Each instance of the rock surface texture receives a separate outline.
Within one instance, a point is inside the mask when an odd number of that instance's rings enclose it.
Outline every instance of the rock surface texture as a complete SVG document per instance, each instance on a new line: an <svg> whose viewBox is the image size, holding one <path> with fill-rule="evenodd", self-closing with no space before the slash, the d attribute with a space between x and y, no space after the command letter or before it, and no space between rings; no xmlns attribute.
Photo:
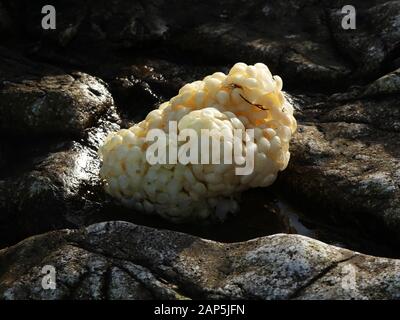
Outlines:
<svg viewBox="0 0 400 320"><path fill-rule="evenodd" d="M1 270L0 275L0 296L4 299L121 299L272 299L400 299L400 260L372 257L337 248L303 236L279 234L239 243L225 244L205 240L185 234L148 228L124 222L106 222L92 225L85 229L57 231L27 239L15 246L0 251ZM53 265L57 271L56 290L43 290L41 284L41 270L44 265Z"/></svg>
<svg viewBox="0 0 400 320"><path fill-rule="evenodd" d="M47 1L0 0L0 249L0 294L3 299L30 298L41 299L204 298L305 299L375 299L400 298L399 272L400 238L400 6L398 1L353 0L357 15L356 30L344 30L341 25L345 0L290 0L282 2L259 0L238 1L156 0L136 2L120 0L54 1L57 12L57 29L44 31L41 26L41 10ZM218 71L226 72L239 60L249 64L261 62L283 78L286 98L292 103L299 127L290 144L291 159L286 170L279 175L273 187L243 193L241 211L219 226L175 225L158 218L145 217L134 211L124 209L105 194L99 177L100 161L96 152L109 132L129 127L144 119L149 112L174 96L182 85ZM54 265L58 273L57 291L41 290L41 268L47 264Z"/></svg>

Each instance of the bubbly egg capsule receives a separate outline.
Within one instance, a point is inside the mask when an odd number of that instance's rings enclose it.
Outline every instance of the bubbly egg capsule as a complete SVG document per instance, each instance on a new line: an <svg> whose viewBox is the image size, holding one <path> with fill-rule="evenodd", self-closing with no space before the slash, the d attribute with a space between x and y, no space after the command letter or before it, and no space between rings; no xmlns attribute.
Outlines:
<svg viewBox="0 0 400 320"><path fill-rule="evenodd" d="M170 221L177 222L209 219L222 220L230 213L236 212L239 208L237 196L240 192L253 187L265 187L271 185L277 177L278 172L286 167L290 158L289 143L297 125L293 112L293 108L282 93L283 81L279 76L273 76L267 66L261 63L250 65L243 63L236 63L227 74L216 72L201 80L186 84L179 90L178 94L149 113L144 120L128 129L124 129L110 134L99 149L99 154L102 159L100 174L105 183L106 192L134 210L146 213L157 214ZM166 134L167 139L173 136L169 129L170 121L177 121L177 135L184 129L193 129L200 134L202 129L215 129L218 135L225 135L230 142L228 154L232 153L232 163L168 163L152 165L146 160L146 152L153 142L145 140L148 132L153 129L159 129ZM237 175L236 168L246 165L246 156L250 153L254 153L254 167L251 173L246 175ZM219 159L224 160L224 144L215 146L209 145L210 157L219 150ZM160 152L169 159L169 149L175 144L178 149L184 142L169 140L168 149ZM242 153L234 155L234 142L241 146ZM254 129L254 142L249 134L244 131L250 129ZM239 136L235 137L235 130L242 130ZM201 148L203 141L196 144ZM204 150L200 149L199 159Z"/></svg>

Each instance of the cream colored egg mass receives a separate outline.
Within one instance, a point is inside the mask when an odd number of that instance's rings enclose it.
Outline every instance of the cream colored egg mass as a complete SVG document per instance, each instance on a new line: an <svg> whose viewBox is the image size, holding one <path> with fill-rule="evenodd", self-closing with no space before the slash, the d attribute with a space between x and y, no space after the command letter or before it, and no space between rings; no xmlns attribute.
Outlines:
<svg viewBox="0 0 400 320"><path fill-rule="evenodd" d="M169 220L179 222L191 220L214 219L223 220L229 212L238 211L237 195L244 190L254 187L267 187L275 181L278 172L286 168L290 157L289 142L297 127L292 105L287 101L282 93L282 79L278 76L273 76L267 66L261 63L249 66L244 63L236 63L227 74L217 72L201 80L184 85L176 96L149 113L146 119L129 128L110 134L99 150L99 154L102 159L100 174L105 183L105 191L128 206L147 213L156 213ZM235 164L162 164L150 165L146 159L146 149L150 146L145 137L150 129L158 128L168 134L170 120L177 120L178 132L184 128L192 128L197 131L203 128L218 128L226 130L243 129L254 129L254 144L243 145L244 153L248 152L247 148L251 148L254 153L254 172L249 175L235 175Z"/></svg>

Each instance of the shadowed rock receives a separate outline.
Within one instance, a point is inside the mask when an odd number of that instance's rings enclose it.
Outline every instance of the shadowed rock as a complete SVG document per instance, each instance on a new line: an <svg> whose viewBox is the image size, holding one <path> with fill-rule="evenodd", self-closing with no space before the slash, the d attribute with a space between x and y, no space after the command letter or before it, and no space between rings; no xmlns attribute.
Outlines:
<svg viewBox="0 0 400 320"><path fill-rule="evenodd" d="M42 18L41 9L46 2L21 0L8 5L8 11L22 16L24 21L21 35L43 40L33 48L39 56L60 61L77 62L84 65L94 63L93 58L100 63L106 59L115 59L115 48L128 48L143 49L152 54L189 61L212 62L217 59L230 63L244 60L248 63L263 61L275 72L279 72L290 86L332 91L344 88L354 81L363 82L376 76L383 70L395 67L400 35L397 28L398 8L396 1L389 1L383 4L378 0L359 0L351 2L357 11L357 30L343 30L342 19L346 15L340 11L347 2L342 0L322 1L295 0L267 3L261 0L241 2L230 0L217 3L179 0L173 1L148 1L144 3L134 3L124 0L115 1L111 7L107 1L57 1L53 3L62 19L58 19L57 30L42 30L40 22ZM87 48L88 43L94 48L98 48L95 58ZM66 49L71 57L64 57ZM81 50L82 55L76 53Z"/></svg>
<svg viewBox="0 0 400 320"><path fill-rule="evenodd" d="M399 28L400 14L400 3L397 1L372 1L369 7L365 0L364 3L352 3L356 10L357 17L355 30L346 30L342 28L341 23L343 17L340 8L328 10L329 24L332 31L332 36L336 44L338 50L345 56L349 58L357 66L355 74L357 78L363 77L372 78L379 74L382 70L387 69L391 70L399 66L397 57L400 49L400 32Z"/></svg>

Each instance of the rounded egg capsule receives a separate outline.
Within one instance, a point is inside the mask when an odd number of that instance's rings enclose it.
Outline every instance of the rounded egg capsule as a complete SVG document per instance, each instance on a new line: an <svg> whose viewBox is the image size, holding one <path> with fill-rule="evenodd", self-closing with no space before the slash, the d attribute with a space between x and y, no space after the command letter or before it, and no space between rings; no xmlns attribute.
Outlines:
<svg viewBox="0 0 400 320"><path fill-rule="evenodd" d="M296 129L297 124L293 114L294 108L282 93L283 81L279 76L273 75L265 64L248 65L239 61L226 73L216 72L200 80L186 84L179 90L178 94L149 113L144 120L127 129L123 129L108 136L98 152L102 160L100 175L104 181L106 192L134 210L150 214L156 214L175 223L186 221L213 220L223 220L231 213L239 209L237 195L247 189L255 187L265 187L272 184L280 171L285 169L290 158L289 143ZM190 144L196 149L197 162L180 162L180 157L186 153L180 150L187 141L178 140L179 132L192 129L199 138L199 142ZM165 163L149 164L146 155L154 144L147 140L148 135L156 128L160 134L165 134L166 147L157 151L160 158L167 159ZM248 174L238 174L237 169L252 163L253 156L253 167ZM203 130L214 133L202 141Z"/></svg>

